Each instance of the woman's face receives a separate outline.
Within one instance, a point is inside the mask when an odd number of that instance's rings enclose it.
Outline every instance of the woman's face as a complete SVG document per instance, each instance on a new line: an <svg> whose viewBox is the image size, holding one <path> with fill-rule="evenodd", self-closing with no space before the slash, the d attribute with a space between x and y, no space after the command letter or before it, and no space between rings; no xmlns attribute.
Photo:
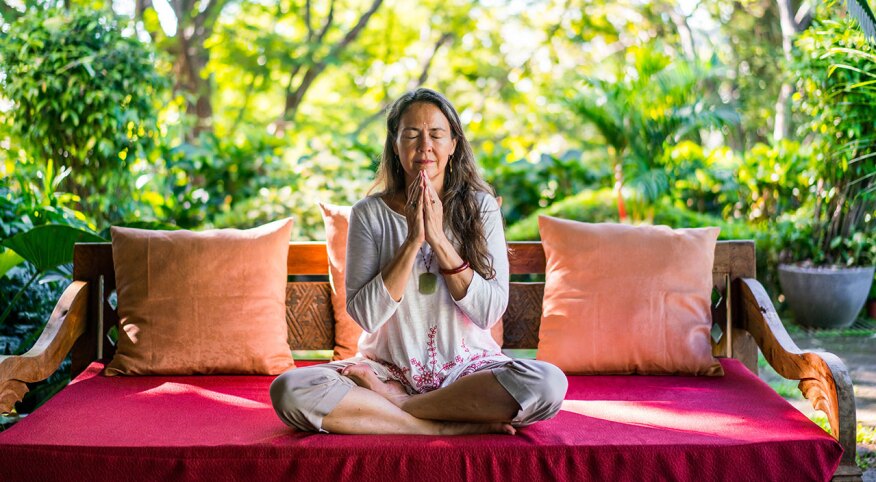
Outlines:
<svg viewBox="0 0 876 482"><path fill-rule="evenodd" d="M443 186L444 173L450 156L454 152L456 145L456 140L452 135L449 121L438 107L428 102L418 102L410 105L401 117L397 136L393 144L393 148L401 163L408 185L415 179L421 170L425 171L434 186L439 187Z"/></svg>

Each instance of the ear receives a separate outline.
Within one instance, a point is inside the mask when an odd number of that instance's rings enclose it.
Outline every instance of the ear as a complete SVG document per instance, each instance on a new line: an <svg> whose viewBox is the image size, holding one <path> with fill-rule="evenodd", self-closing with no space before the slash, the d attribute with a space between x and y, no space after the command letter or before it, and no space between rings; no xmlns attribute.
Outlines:
<svg viewBox="0 0 876 482"><path fill-rule="evenodd" d="M455 136L452 140L452 143L453 147L451 153L451 155L455 153L457 145L457 139Z"/></svg>

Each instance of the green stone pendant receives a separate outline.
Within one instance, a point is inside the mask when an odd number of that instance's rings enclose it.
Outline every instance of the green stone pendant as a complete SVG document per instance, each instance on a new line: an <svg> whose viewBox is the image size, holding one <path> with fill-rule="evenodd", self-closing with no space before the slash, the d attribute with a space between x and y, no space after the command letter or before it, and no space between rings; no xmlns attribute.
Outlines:
<svg viewBox="0 0 876 482"><path fill-rule="evenodd" d="M431 272L427 272L419 275L419 282L418 286L420 294L432 294L436 292L437 288L437 275Z"/></svg>

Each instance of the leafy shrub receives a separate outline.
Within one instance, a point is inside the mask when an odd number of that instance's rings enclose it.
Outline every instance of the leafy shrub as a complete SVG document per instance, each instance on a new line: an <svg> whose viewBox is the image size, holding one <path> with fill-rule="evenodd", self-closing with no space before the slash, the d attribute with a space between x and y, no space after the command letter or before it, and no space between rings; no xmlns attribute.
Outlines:
<svg viewBox="0 0 876 482"><path fill-rule="evenodd" d="M812 242L797 238L789 241L800 241L789 254L793 261L810 261L814 263L853 266L873 263L876 240L872 234L876 229L876 157L872 154L876 143L876 116L872 107L876 102L876 91L871 87L876 80L876 52L849 18L833 19L828 9L834 2L819 6L813 28L807 29L797 40L798 54L795 60L794 75L798 80L795 106L804 119L798 134L812 139L813 153L808 169L809 212L812 216L805 227Z"/></svg>
<svg viewBox="0 0 876 482"><path fill-rule="evenodd" d="M484 178L497 190L497 195L503 198L502 210L507 222L513 223L540 209L601 183L610 182L610 173L607 163L593 158L578 150L571 150L558 157L544 154L534 163L524 159L509 162L507 158L508 151L499 150L494 154L480 156L479 163L484 171Z"/></svg>
<svg viewBox="0 0 876 482"><path fill-rule="evenodd" d="M31 346L26 342L35 340L41 330L44 323L48 320L55 305L68 282L56 279L45 283L33 283L21 297L16 301L16 305L4 324L0 325L0 355L8 355L18 353L20 349L27 349ZM33 274L34 270L32 266L25 264L10 270L0 282L0 312L4 311L11 300Z"/></svg>
<svg viewBox="0 0 876 482"><path fill-rule="evenodd" d="M742 161L737 170L736 176L740 190L739 199L733 207L736 215L755 223L773 221L783 214L798 209L806 200L809 174L807 170L812 154L811 149L801 146L799 142L784 140L773 146L759 143L744 153Z"/></svg>
<svg viewBox="0 0 876 482"><path fill-rule="evenodd" d="M4 119L8 132L27 154L28 160L44 168L51 163L72 169L73 174L67 178L67 191L75 195L88 212L99 212L111 218L131 206L132 177L128 170L135 160L145 158L157 134L156 113L169 80L155 72L155 54L135 37L123 34L124 26L112 13L86 9L32 8L12 24L0 39L0 54L5 74L0 79L5 97L14 103Z"/></svg>
<svg viewBox="0 0 876 482"><path fill-rule="evenodd" d="M669 226L675 228L716 226L722 228L718 239L727 240L738 239L755 241L758 279L769 293L775 298L779 291L778 287L777 270L779 255L782 245L777 235L766 225L757 226L746 223L726 221L712 215L700 213L674 205L670 199L666 198L649 207L652 216L649 223ZM594 223L601 222L616 222L615 198L612 189L604 188L596 191L586 191L539 210L528 217L510 226L506 231L506 237L509 241L530 240L540 239L537 222L538 215L547 215L567 219Z"/></svg>
<svg viewBox="0 0 876 482"><path fill-rule="evenodd" d="M366 157L366 152L350 146L337 146L334 150L328 148L323 151L314 148L314 153L301 156L292 160L279 160L268 169L256 192L251 196L229 205L227 209L213 217L212 224L217 227L250 227L285 217L295 218L292 238L299 240L325 240L323 222L316 202L351 205L366 195L374 179L372 160ZM293 156L295 151L286 150L284 156Z"/></svg>

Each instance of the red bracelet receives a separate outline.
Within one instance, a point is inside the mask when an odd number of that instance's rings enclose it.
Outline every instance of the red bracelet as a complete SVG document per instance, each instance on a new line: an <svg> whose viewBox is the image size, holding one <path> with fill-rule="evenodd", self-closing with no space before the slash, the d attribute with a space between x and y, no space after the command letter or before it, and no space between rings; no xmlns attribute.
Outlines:
<svg viewBox="0 0 876 482"><path fill-rule="evenodd" d="M454 269L438 269L442 275L454 275L462 272L470 267L469 261L465 261L462 265Z"/></svg>

